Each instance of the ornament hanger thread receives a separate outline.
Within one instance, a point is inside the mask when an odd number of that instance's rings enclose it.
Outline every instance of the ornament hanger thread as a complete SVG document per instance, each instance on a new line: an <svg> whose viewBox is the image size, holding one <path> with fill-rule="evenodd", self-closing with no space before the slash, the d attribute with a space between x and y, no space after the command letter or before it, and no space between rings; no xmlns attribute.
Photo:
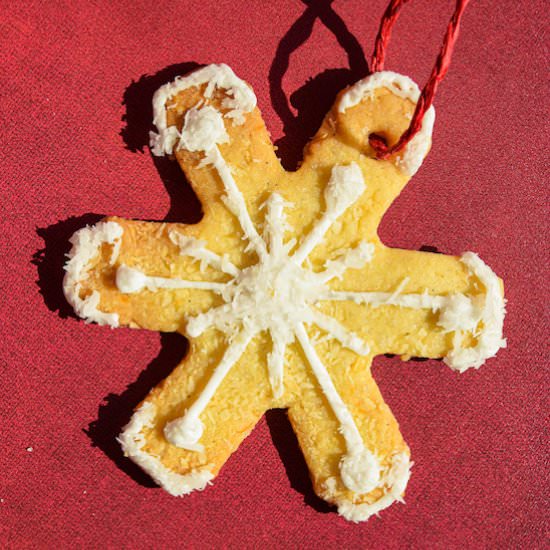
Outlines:
<svg viewBox="0 0 550 550"><path fill-rule="evenodd" d="M442 46L428 80L423 88L414 113L409 126L396 143L390 147L383 138L375 134L369 135L369 143L374 148L377 158L385 159L403 149L422 127L422 122L425 112L431 107L438 86L448 71L454 46L458 37L461 18L469 0L457 0L454 12L447 27ZM376 39L371 65L373 72L383 71L386 51L393 27L401 9L410 0L391 0L383 16Z"/></svg>

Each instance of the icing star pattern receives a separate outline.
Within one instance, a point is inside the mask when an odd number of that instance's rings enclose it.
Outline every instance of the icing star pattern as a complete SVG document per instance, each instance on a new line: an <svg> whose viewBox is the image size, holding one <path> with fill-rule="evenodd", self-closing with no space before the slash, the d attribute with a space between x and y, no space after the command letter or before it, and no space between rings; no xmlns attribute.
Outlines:
<svg viewBox="0 0 550 550"><path fill-rule="evenodd" d="M498 280L492 271L473 253L464 254L461 260L466 269L482 283L485 293L470 296L457 292L440 295L404 292L409 281L406 276L392 292L373 292L362 289L334 290L330 282L343 278L349 270L357 270L376 260L376 245L362 239L326 258L322 270L311 267L310 256L338 221L363 195L367 187L362 169L354 162L333 165L323 192L324 209L307 233L298 232L288 223L286 213L294 207L278 193L272 192L262 206L264 217L261 226L254 223L232 171L219 146L230 141L225 122L240 126L256 103L250 89L225 66L209 66L160 89L155 96L155 120L159 133L152 135L152 151L159 156L182 149L203 155L199 167L214 170L224 189L223 203L237 220L247 253L257 260L244 267L237 267L228 257L211 251L206 242L173 229L168 237L182 255L200 262L201 272L206 268L216 272L225 281L197 280L155 276L124 264L117 265L115 279L117 290L126 295L170 289L206 290L219 297L222 303L186 319L186 334L193 339L213 328L225 335L227 347L206 383L182 416L166 423L163 431L167 441L176 447L198 453L205 452L201 440L205 429L201 417L224 380L255 337L262 333L269 334L271 349L267 355L267 369L273 396L278 399L285 392L285 354L289 345L297 344L338 422L346 450L339 462L340 476L345 487L357 494L366 494L379 487L383 494L377 501L359 508L342 505L339 509L348 519L363 520L401 498L409 476L410 462L406 452L395 453L385 465L374 449L367 448L352 413L338 392L328 370L317 352L311 329L316 327L329 339L361 356L368 356L371 350L368 338L359 336L319 308L323 302L342 303L351 302L366 308L386 306L429 310L437 316L437 326L453 335L453 348L444 361L458 371L479 366L503 346L502 327L504 304ZM101 324L118 325L117 314L99 311L99 294L95 291L85 297L80 296L81 281L86 278L87 263L104 243L112 245L111 264L116 265L123 229L115 222L102 222L94 228L86 228L73 236L73 250L66 268L65 292L78 314ZM181 131L166 122L166 103L181 90L205 85L204 96L208 99L217 90L225 91L224 112L202 102L187 110ZM146 402L120 438L132 457L165 486L170 485L170 473L162 472L152 458L139 455L144 443L140 430L152 422L152 414ZM378 73L357 84L341 99L340 108L345 112L382 85L407 98L416 91L407 78L391 73ZM416 172L426 152L433 118L433 111L427 124L395 163L405 171ZM212 478L205 471L197 473L177 495L203 486ZM475 345L463 346L463 338L470 333L477 339Z"/></svg>

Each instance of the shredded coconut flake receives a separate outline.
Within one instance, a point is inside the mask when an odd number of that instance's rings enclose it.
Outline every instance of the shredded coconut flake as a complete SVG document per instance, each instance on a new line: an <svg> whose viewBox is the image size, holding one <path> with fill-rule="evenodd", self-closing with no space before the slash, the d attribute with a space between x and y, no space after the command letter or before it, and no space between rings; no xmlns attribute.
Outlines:
<svg viewBox="0 0 550 550"><path fill-rule="evenodd" d="M206 469L197 470L185 475L179 474L169 469L161 462L160 458L143 450L145 443L144 428L153 427L156 412L156 408L151 402L144 402L135 412L127 426L126 425L118 439L126 456L130 458L142 468L162 487L173 496L183 496L195 490L202 490L211 483L214 475Z"/></svg>
<svg viewBox="0 0 550 550"><path fill-rule="evenodd" d="M186 89L207 84L204 94L206 98L211 98L215 89L222 89L226 91L226 96L222 101L222 108L227 109L225 117L233 120L234 125L243 125L245 120L244 114L250 112L256 107L256 97L247 84L236 76L229 66L223 64L211 64L184 77L180 77L158 89L153 98L154 123L159 133L150 132L150 145L155 156L162 156L172 153L180 137L177 128L173 126L168 126L166 116L166 103L180 92ZM200 129L203 136L210 132L203 118ZM191 121L186 119L187 129L189 131L196 126L191 114ZM218 132L220 127L217 121L210 120L213 125L210 130ZM211 109L209 106L199 110ZM198 146L196 142L191 142L194 146Z"/></svg>
<svg viewBox="0 0 550 550"><path fill-rule="evenodd" d="M390 71L383 71L374 73L352 85L341 98L338 109L341 114L366 99L372 98L376 89L383 87L400 97L411 101L416 104L420 96L420 91L416 83L406 76ZM405 174L411 176L417 172L429 150L435 117L435 111L432 105L426 112L422 121L422 126L420 130L398 155L395 161L396 166Z"/></svg>
<svg viewBox="0 0 550 550"><path fill-rule="evenodd" d="M88 226L77 231L71 238L72 249L67 256L68 260L64 268L66 272L63 283L63 288L66 299L73 308L77 315L89 322L95 322L100 325L118 326L118 314L101 312L98 308L100 300L99 294L96 290L84 298L80 298L81 282L88 278L88 265L99 252L102 245L106 243L112 246L110 261L112 266L118 257L123 230L121 226L115 222L100 222L94 226Z"/></svg>

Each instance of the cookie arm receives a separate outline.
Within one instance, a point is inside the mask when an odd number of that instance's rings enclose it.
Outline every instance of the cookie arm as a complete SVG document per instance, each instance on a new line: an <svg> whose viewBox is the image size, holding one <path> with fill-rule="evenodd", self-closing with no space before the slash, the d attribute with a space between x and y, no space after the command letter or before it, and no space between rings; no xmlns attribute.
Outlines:
<svg viewBox="0 0 550 550"><path fill-rule="evenodd" d="M341 93L315 136L305 150L304 161L296 177L305 180L313 175L323 180L334 165L344 165L357 164L361 169L365 185L365 191L360 199L341 218L340 229L332 235L332 244L337 248L355 246L358 234L369 241L377 240L376 232L383 215L421 165L430 148L434 113L431 109L425 117L421 132L399 153L384 160L379 160L369 142L369 134L384 135L390 145L397 141L410 122L415 106L418 89L410 79L394 73L376 73Z"/></svg>
<svg viewBox="0 0 550 550"><path fill-rule="evenodd" d="M327 116L318 132L306 149L305 157L310 167L328 161L340 163L346 160L353 151L355 155L360 154L373 161L370 166L374 167L375 163L394 167L396 172L405 176L405 181L419 169L431 146L431 138L435 116L433 107L426 112L419 132L403 150L385 160L377 159L376 153L369 141L369 137L374 134L385 139L390 146L397 142L402 134L408 127L420 94L418 86L408 77L387 71L372 74L343 91L338 96L332 109Z"/></svg>
<svg viewBox="0 0 550 550"><path fill-rule="evenodd" d="M252 340L224 377L213 396L199 415L203 429L195 451L173 445L166 437L166 426L182 417L197 401L203 393L217 367L231 348L220 333L210 332L191 341L190 353L162 384L153 389L143 403L138 406L131 421L124 429L119 439L126 454L152 476L155 481L174 496L180 496L197 489L203 489L217 474L227 460L253 428L267 409L274 405L266 368L258 368L265 360L265 343L258 338Z"/></svg>
<svg viewBox="0 0 550 550"><path fill-rule="evenodd" d="M468 252L459 257L430 253L388 248L378 245L374 253L377 262L368 263L361 269L348 269L340 281L333 281L331 297L323 306L337 319L352 320L351 327L370 344L374 354L390 353L400 355L405 359L412 357L441 358L455 370L463 371L470 367L478 367L505 345L502 335L505 303L502 288L502 282L486 264L475 254ZM376 282L376 286L357 292L367 280Z"/></svg>
<svg viewBox="0 0 550 550"><path fill-rule="evenodd" d="M156 93L153 101L154 121L157 131L152 133L152 150L155 155L174 155L201 201L206 216L216 213L210 209L228 192L213 165L210 153L218 151L229 168L246 203L253 203L258 200L266 200L259 196L271 180L280 177L283 173L260 112L256 105L256 97L248 84L236 76L228 66L222 64L206 66L161 87ZM247 208L251 212L258 208Z"/></svg>
<svg viewBox="0 0 550 550"><path fill-rule="evenodd" d="M358 461L365 460L366 464L355 464L356 471L375 467L376 472L366 472L371 478L370 488L366 494L360 494L349 489L344 481L342 468L347 451L346 444L339 421L329 406L325 395L302 354L293 360L301 364L303 368L296 368L294 381L299 392L290 405L288 415L307 463L315 492L319 497L337 506L340 514L352 521L364 521L402 497L409 475L409 451L400 433L398 424L382 397L370 372L371 357L358 358L353 353L340 350L337 356L339 361L331 361L330 357L335 355L329 344L315 346L319 359L323 362L338 393L354 421L367 453L359 454ZM346 474L354 479L353 470Z"/></svg>
<svg viewBox="0 0 550 550"><path fill-rule="evenodd" d="M171 224L126 220L118 218L108 218L94 226L81 229L71 238L72 248L65 268L64 293L77 314L88 321L115 326L127 326L167 332L185 329L185 319L217 305L220 300L218 290L236 269L234 263L242 260L242 245L237 235L224 236L223 227L211 227L204 221L192 226L181 224ZM236 244L231 257L216 253L219 248L207 246L205 237L211 239L214 234L218 237L217 246L222 248L225 243Z"/></svg>

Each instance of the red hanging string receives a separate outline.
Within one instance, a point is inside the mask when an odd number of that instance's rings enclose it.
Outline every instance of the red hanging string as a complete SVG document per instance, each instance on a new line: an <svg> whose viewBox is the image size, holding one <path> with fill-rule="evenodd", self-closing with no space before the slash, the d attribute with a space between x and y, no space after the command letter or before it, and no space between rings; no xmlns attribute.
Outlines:
<svg viewBox="0 0 550 550"><path fill-rule="evenodd" d="M438 86L448 71L454 46L459 34L460 20L466 7L470 0L457 0L454 12L447 27L442 46L429 78L422 91L409 127L401 136L397 143L389 147L383 138L374 134L369 135L369 143L375 150L378 158L385 159L404 148L407 144L421 128L424 115L432 104ZM391 0L382 19L376 41L371 66L373 72L382 71L384 66L386 48L390 38L392 29L397 19L400 9L410 0Z"/></svg>

